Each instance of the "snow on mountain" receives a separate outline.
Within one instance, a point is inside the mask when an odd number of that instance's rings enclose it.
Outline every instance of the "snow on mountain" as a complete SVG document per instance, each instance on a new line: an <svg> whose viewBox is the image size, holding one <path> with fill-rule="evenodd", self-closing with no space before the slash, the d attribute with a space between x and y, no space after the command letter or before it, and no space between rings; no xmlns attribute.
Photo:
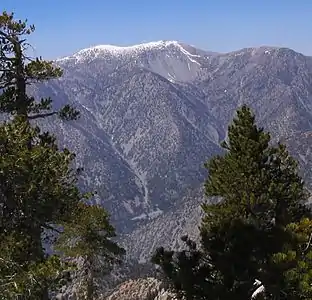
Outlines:
<svg viewBox="0 0 312 300"><path fill-rule="evenodd" d="M156 42L144 43L139 45L120 47L122 46L106 45L99 45L81 50L71 56L65 57L57 60L58 63L81 64L95 62L102 59L115 62L111 69L117 70L122 65L136 63L139 67L147 69L162 76L172 82L178 81L185 82L195 78L201 65L200 60L203 56L192 53L195 48L175 41L158 41Z"/></svg>
<svg viewBox="0 0 312 300"><path fill-rule="evenodd" d="M66 57L59 59L59 61L76 59L77 62L95 58L95 57L108 55L117 56L115 57L124 56L129 56L133 58L137 55L141 54L142 52L151 51L159 51L163 50L170 49L170 47L183 49L184 50L186 55L193 56L192 54L182 48L182 44L177 41L160 41L138 44L139 45L126 46L104 45L99 45L80 50L71 56Z"/></svg>

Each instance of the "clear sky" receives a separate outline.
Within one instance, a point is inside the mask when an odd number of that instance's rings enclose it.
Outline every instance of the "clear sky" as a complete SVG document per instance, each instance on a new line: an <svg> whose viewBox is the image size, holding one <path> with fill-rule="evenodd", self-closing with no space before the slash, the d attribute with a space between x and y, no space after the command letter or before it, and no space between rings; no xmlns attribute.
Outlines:
<svg viewBox="0 0 312 300"><path fill-rule="evenodd" d="M246 47L265 45L288 47L308 55L312 55L312 0L0 0L0 9L10 11L14 11L19 18L27 18L29 22L36 25L37 30L32 36L31 41L36 50L36 54L50 59L68 55L80 49L100 44L130 45L149 41L164 40L179 40L207 50L224 52Z"/></svg>

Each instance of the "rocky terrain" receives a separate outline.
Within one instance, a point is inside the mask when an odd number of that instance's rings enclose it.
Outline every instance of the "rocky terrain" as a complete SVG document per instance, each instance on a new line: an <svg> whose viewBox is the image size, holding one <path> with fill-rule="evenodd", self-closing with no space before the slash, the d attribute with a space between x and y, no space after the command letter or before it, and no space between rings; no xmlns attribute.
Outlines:
<svg viewBox="0 0 312 300"><path fill-rule="evenodd" d="M269 47L248 48L229 53L212 53L175 41L161 41L129 47L98 46L82 50L68 57L59 59L54 62L63 68L64 76L58 80L37 86L31 92L38 96L51 96L58 106L68 102L74 104L82 113L79 121L64 123L52 118L43 125L57 134L61 143L78 154L77 163L83 166L85 171L80 183L83 189L99 192L93 201L107 208L118 231L120 242L127 248L129 261L148 262L150 255L158 245L180 247L179 238L184 232L196 237L200 218L200 203L206 200L203 195L202 184L207 175L203 165L205 161L221 151L219 144L226 136L227 126L239 106L245 103L255 111L259 125L270 131L274 142L281 140L286 142L290 150L298 159L305 179L310 185L312 124L312 59L290 49Z"/></svg>
<svg viewBox="0 0 312 300"><path fill-rule="evenodd" d="M104 299L107 300L119 300L123 299L132 300L176 300L177 298L172 292L168 291L166 285L160 281L154 278L149 277L144 279L130 280L123 283L116 288L109 296Z"/></svg>

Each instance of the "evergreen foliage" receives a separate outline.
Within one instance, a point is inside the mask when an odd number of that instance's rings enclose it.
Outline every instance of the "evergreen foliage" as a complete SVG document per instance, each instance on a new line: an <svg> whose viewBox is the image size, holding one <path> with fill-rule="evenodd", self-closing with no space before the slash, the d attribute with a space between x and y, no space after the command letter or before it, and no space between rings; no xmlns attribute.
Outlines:
<svg viewBox="0 0 312 300"><path fill-rule="evenodd" d="M59 110L54 110L52 99L46 98L37 100L26 93L27 86L61 76L62 71L51 63L38 58L32 59L26 55L28 49L27 36L33 32L35 28L22 21L14 19L14 15L4 12L0 17L0 112L11 115L11 120L3 122L0 126L0 299L48 299L49 291L66 282L72 266L63 259L65 254L73 258L83 257L87 262L95 257L102 258L109 266L117 260L124 251L110 239L115 236L114 228L110 225L108 213L102 208L85 204L85 200L91 195L81 193L77 186L77 180L81 170L73 168L75 155L67 149L59 149L53 134L41 130L32 120L49 117L55 115L64 120L76 120L80 113L68 105ZM92 263L88 284L90 292L82 299L93 299L95 288L93 283L96 278ZM58 248L63 251L48 256L43 246L43 241L48 244L53 244L56 240Z"/></svg>
<svg viewBox="0 0 312 300"><path fill-rule="evenodd" d="M210 173L204 185L207 197L219 198L213 203L206 203L202 205L204 216L200 227L201 241L199 249L185 237L188 244L193 244L192 249L175 253L159 248L153 257L153 261L161 267L164 273L180 296L186 299L207 299L216 300L237 299L241 300L256 297L254 281L261 282L262 291L261 296L265 299L312 299L312 256L311 233L312 227L311 212L306 205L308 194L298 173L296 161L289 155L284 145L271 146L269 134L255 124L255 117L248 107L244 106L237 111L237 115L228 129L228 140L221 144L226 154L214 157L205 165Z"/></svg>

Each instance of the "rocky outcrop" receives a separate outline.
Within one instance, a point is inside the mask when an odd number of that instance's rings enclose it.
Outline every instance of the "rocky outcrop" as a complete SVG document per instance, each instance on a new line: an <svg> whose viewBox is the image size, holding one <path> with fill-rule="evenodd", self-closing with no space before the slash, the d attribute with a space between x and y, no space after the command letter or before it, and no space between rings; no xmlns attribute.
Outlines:
<svg viewBox="0 0 312 300"><path fill-rule="evenodd" d="M131 280L127 281L122 284L113 292L109 296L104 299L106 300L177 300L176 296L171 292L167 290L165 284L158 280L154 278L149 277L144 279Z"/></svg>

